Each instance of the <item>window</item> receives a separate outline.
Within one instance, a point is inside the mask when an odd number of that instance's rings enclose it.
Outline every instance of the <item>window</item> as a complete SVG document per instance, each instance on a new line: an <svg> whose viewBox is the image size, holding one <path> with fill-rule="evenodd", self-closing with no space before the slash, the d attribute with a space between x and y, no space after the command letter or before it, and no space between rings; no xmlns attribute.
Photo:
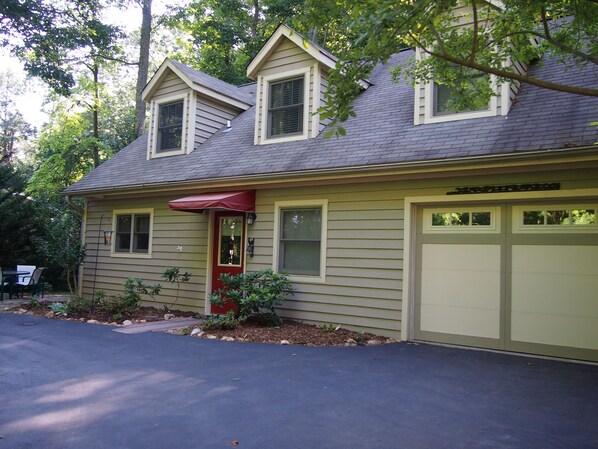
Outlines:
<svg viewBox="0 0 598 449"><path fill-rule="evenodd" d="M307 202L293 201L276 203L275 227L276 237L274 244L274 270L278 272L287 272L294 281L324 282L325 272L327 200L316 200Z"/></svg>
<svg viewBox="0 0 598 449"><path fill-rule="evenodd" d="M171 103L159 106L159 113L157 131L157 141L156 152L158 153L181 150L182 146L183 124L184 101L178 101Z"/></svg>
<svg viewBox="0 0 598 449"><path fill-rule="evenodd" d="M520 232L530 231L537 232L561 232L590 231L595 232L598 228L598 223L596 219L596 215L597 205L587 205L566 206L562 205L540 206L519 206L514 209L514 228Z"/></svg>
<svg viewBox="0 0 598 449"><path fill-rule="evenodd" d="M490 107L489 105L491 92L489 75L469 72L468 74L462 75L462 78L455 81L454 85L442 84L434 81L434 116L468 112L487 111Z"/></svg>
<svg viewBox="0 0 598 449"><path fill-rule="evenodd" d="M303 134L304 100L304 77L272 83L269 86L268 125L268 137Z"/></svg>
<svg viewBox="0 0 598 449"><path fill-rule="evenodd" d="M494 233L499 231L498 218L498 212L497 208L491 207L469 207L465 207L440 209L424 209L424 232L429 233L452 233L457 232Z"/></svg>
<svg viewBox="0 0 598 449"><path fill-rule="evenodd" d="M115 229L114 253L137 254L149 254L151 245L151 212L147 211L148 212L123 213L115 211L114 217Z"/></svg>

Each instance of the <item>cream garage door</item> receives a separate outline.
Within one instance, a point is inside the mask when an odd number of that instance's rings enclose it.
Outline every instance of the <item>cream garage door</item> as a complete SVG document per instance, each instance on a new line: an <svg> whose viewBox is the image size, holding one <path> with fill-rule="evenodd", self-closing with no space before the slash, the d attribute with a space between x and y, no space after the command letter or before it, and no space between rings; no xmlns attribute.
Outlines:
<svg viewBox="0 0 598 449"><path fill-rule="evenodd" d="M419 209L416 242L415 337L420 340L592 360L598 360L598 227L596 220L597 204L565 204L479 205L474 207L456 205Z"/></svg>

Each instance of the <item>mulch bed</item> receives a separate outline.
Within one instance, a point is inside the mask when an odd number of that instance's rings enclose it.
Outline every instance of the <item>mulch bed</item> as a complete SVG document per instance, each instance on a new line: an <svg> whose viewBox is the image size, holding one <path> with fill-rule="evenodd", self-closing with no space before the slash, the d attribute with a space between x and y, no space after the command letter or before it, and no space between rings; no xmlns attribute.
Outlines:
<svg viewBox="0 0 598 449"><path fill-rule="evenodd" d="M250 319L239 324L235 330L207 330L200 337L207 338L227 339L228 341L255 342L277 344L285 344L315 346L339 346L373 345L394 342L395 340L373 334L356 332L341 328L325 329L315 325L285 319L280 327L265 327L256 320Z"/></svg>
<svg viewBox="0 0 598 449"><path fill-rule="evenodd" d="M342 346L373 345L396 342L389 338L367 333L356 332L341 328L324 328L298 321L284 319L282 325L278 327L266 327L257 320L249 319L239 324L235 330L208 330L201 333L196 337L231 341L316 346ZM154 307L143 306L132 316L124 317L118 324L127 319L134 323L139 323L163 320L166 313L170 313L177 317L192 317L197 316L195 312L159 309ZM25 313L53 318L48 307L51 302L41 302L37 305L29 302L24 302L10 308L9 311ZM91 320L116 325L111 319L97 312L79 316L66 318L86 321ZM181 331L168 331L171 333L188 335L193 329L188 328Z"/></svg>

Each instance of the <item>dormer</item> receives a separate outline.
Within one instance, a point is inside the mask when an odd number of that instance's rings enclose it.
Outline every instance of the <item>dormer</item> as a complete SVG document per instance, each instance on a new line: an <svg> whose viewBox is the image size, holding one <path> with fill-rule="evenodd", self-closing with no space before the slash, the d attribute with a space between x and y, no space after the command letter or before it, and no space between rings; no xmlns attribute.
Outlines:
<svg viewBox="0 0 598 449"><path fill-rule="evenodd" d="M316 137L325 125L320 119L317 113L327 86L328 73L335 66L337 59L331 54L312 42L308 41L285 25L281 25L270 38L248 66L247 76L257 81L256 100L256 113L254 143L258 145L279 142L301 140Z"/></svg>
<svg viewBox="0 0 598 449"><path fill-rule="evenodd" d="M237 87L186 66L167 57L142 92L142 99L150 104L150 116L147 155L147 159L189 154L233 118L253 105L253 99L248 95L240 91Z"/></svg>
<svg viewBox="0 0 598 449"><path fill-rule="evenodd" d="M414 124L418 125L495 116L507 116L519 87L519 81L505 81L499 82L495 75L487 74L456 66L456 70L462 70L466 76L466 81L460 85L451 86L432 80L415 84ZM471 7L461 5L453 10L452 17L455 28L467 28L473 26L472 11ZM527 65L508 60L503 63L503 67L523 75L527 70ZM499 13L503 6L502 2L495 0L489 0L481 3ZM422 49L416 48L416 60L421 60L428 56ZM470 102L468 107L464 107L461 100L468 95L477 101ZM484 95L475 94L489 89L491 95L486 103Z"/></svg>

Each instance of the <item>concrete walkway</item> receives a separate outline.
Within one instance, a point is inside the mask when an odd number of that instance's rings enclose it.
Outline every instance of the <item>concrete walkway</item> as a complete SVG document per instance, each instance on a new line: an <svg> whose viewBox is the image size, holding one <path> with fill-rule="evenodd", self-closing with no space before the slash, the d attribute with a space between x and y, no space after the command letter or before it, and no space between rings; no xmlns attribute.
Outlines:
<svg viewBox="0 0 598 449"><path fill-rule="evenodd" d="M290 449L362 449L555 448L598 448L598 366L423 345L395 344L370 347L317 348L221 342L152 332L133 335L122 335L105 326L0 313L0 449L42 448L47 449L221 448Z"/></svg>

